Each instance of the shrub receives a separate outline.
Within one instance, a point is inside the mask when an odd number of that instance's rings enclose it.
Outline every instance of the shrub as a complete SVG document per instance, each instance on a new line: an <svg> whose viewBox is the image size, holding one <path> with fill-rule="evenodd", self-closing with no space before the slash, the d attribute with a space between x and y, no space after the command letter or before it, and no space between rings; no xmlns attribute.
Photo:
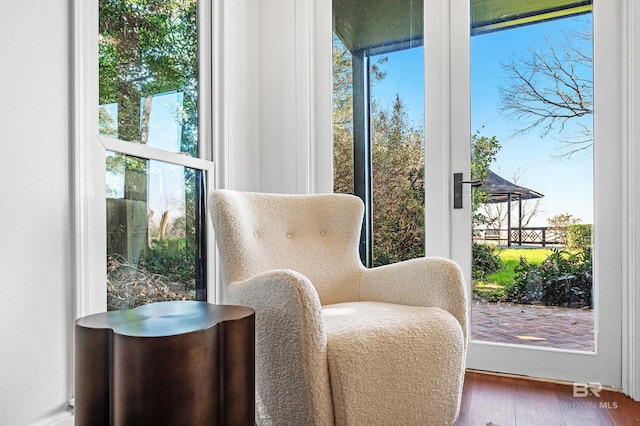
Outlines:
<svg viewBox="0 0 640 426"><path fill-rule="evenodd" d="M161 241L154 239L151 250L147 250L140 262L139 266L153 274L158 274L166 277L168 281L184 283L187 289L192 290L195 288L195 252L189 245L185 238L168 238Z"/></svg>
<svg viewBox="0 0 640 426"><path fill-rule="evenodd" d="M476 243L472 243L472 278L475 280L483 280L486 276L499 270L502 266L500 259L495 253L495 248L491 245Z"/></svg>
<svg viewBox="0 0 640 426"><path fill-rule="evenodd" d="M586 250L573 255L569 255L565 252L561 251L554 252L543 264L543 278L545 285L545 291L543 297L543 302L548 305L558 306L579 307L592 306L592 264L591 249L587 248Z"/></svg>
<svg viewBox="0 0 640 426"><path fill-rule="evenodd" d="M547 305L573 307L592 307L592 249L588 248L573 255L563 250L555 250L539 265L528 264L525 258L520 258L520 263L516 268L515 282L505 287L505 291L510 300L517 303L541 302Z"/></svg>
<svg viewBox="0 0 640 426"><path fill-rule="evenodd" d="M505 287L506 298L515 303L528 303L539 300L540 285L541 281L540 272L540 265L531 264L527 262L526 258L521 256L519 260L519 264L514 268L515 275L515 279L513 283L508 283Z"/></svg>
<svg viewBox="0 0 640 426"><path fill-rule="evenodd" d="M563 246L567 246L567 230L568 226L576 224L581 220L577 218L574 218L571 214L567 213L562 213L548 219L549 225L554 228L557 234L557 239Z"/></svg>
<svg viewBox="0 0 640 426"><path fill-rule="evenodd" d="M592 239L592 224L574 224L567 226L567 249L573 250L584 251L591 247Z"/></svg>

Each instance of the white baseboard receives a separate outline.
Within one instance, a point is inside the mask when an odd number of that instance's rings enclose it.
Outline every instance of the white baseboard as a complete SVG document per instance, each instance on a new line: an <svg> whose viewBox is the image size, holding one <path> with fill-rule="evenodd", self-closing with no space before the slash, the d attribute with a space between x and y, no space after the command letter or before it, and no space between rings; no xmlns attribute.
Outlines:
<svg viewBox="0 0 640 426"><path fill-rule="evenodd" d="M74 418L73 413L69 412L62 413L58 413L50 416L38 422L31 425L32 426L74 426Z"/></svg>

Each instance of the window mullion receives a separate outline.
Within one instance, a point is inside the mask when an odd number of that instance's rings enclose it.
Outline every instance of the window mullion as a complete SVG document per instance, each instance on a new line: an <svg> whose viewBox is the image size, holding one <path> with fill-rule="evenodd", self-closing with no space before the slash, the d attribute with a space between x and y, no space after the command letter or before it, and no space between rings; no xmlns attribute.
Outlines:
<svg viewBox="0 0 640 426"><path fill-rule="evenodd" d="M353 127L354 149L354 193L364 201L365 210L360 243L360 253L363 263L368 267L372 266L373 247L372 228L372 186L370 124L370 96L369 59L365 51L352 51L353 99Z"/></svg>

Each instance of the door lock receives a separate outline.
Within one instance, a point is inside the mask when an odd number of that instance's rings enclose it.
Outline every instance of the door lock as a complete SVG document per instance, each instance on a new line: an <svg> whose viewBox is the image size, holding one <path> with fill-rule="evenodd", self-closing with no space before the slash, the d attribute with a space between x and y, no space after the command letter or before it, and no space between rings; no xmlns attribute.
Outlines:
<svg viewBox="0 0 640 426"><path fill-rule="evenodd" d="M463 201L462 184L469 184L473 187L479 187L484 182L481 180L463 181L463 173L454 173L454 188L453 199L454 209L459 209L463 208Z"/></svg>

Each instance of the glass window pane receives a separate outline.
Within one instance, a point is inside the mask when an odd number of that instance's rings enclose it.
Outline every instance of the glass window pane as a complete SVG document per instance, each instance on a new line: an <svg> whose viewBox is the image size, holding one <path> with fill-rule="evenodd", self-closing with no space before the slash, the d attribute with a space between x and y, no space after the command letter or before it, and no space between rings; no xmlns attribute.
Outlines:
<svg viewBox="0 0 640 426"><path fill-rule="evenodd" d="M334 191L354 194L362 198L366 207L360 253L366 266L376 266L423 256L425 252L424 93L423 4L420 0L401 0L390 7L386 1L370 1L334 0L333 75L334 162Z"/></svg>
<svg viewBox="0 0 640 426"><path fill-rule="evenodd" d="M173 152L182 152L196 157L198 152L198 105L197 0L100 0L99 31L99 127L101 134L127 141L133 141Z"/></svg>
<svg viewBox="0 0 640 426"><path fill-rule="evenodd" d="M377 266L425 256L425 195L424 172L424 48L417 47L371 57L370 73L376 80L372 83L371 100L371 113L373 236L373 265Z"/></svg>
<svg viewBox="0 0 640 426"><path fill-rule="evenodd" d="M170 300L197 299L202 300L206 282L202 248L204 244L205 232L203 212L204 172L164 162L149 160L108 152L106 157L107 231L107 289L109 310L126 309L152 302Z"/></svg>
<svg viewBox="0 0 640 426"><path fill-rule="evenodd" d="M475 340L587 351L594 351L594 287L592 265L592 227L594 215L593 110L593 29L591 12L578 15L476 35L471 38L471 66L472 178L485 181L474 192L473 239L473 296L471 337Z"/></svg>
<svg viewBox="0 0 640 426"><path fill-rule="evenodd" d="M352 72L352 54L334 33L333 40L333 129L334 170L333 188L334 192L354 194L354 153L353 130L353 95Z"/></svg>

